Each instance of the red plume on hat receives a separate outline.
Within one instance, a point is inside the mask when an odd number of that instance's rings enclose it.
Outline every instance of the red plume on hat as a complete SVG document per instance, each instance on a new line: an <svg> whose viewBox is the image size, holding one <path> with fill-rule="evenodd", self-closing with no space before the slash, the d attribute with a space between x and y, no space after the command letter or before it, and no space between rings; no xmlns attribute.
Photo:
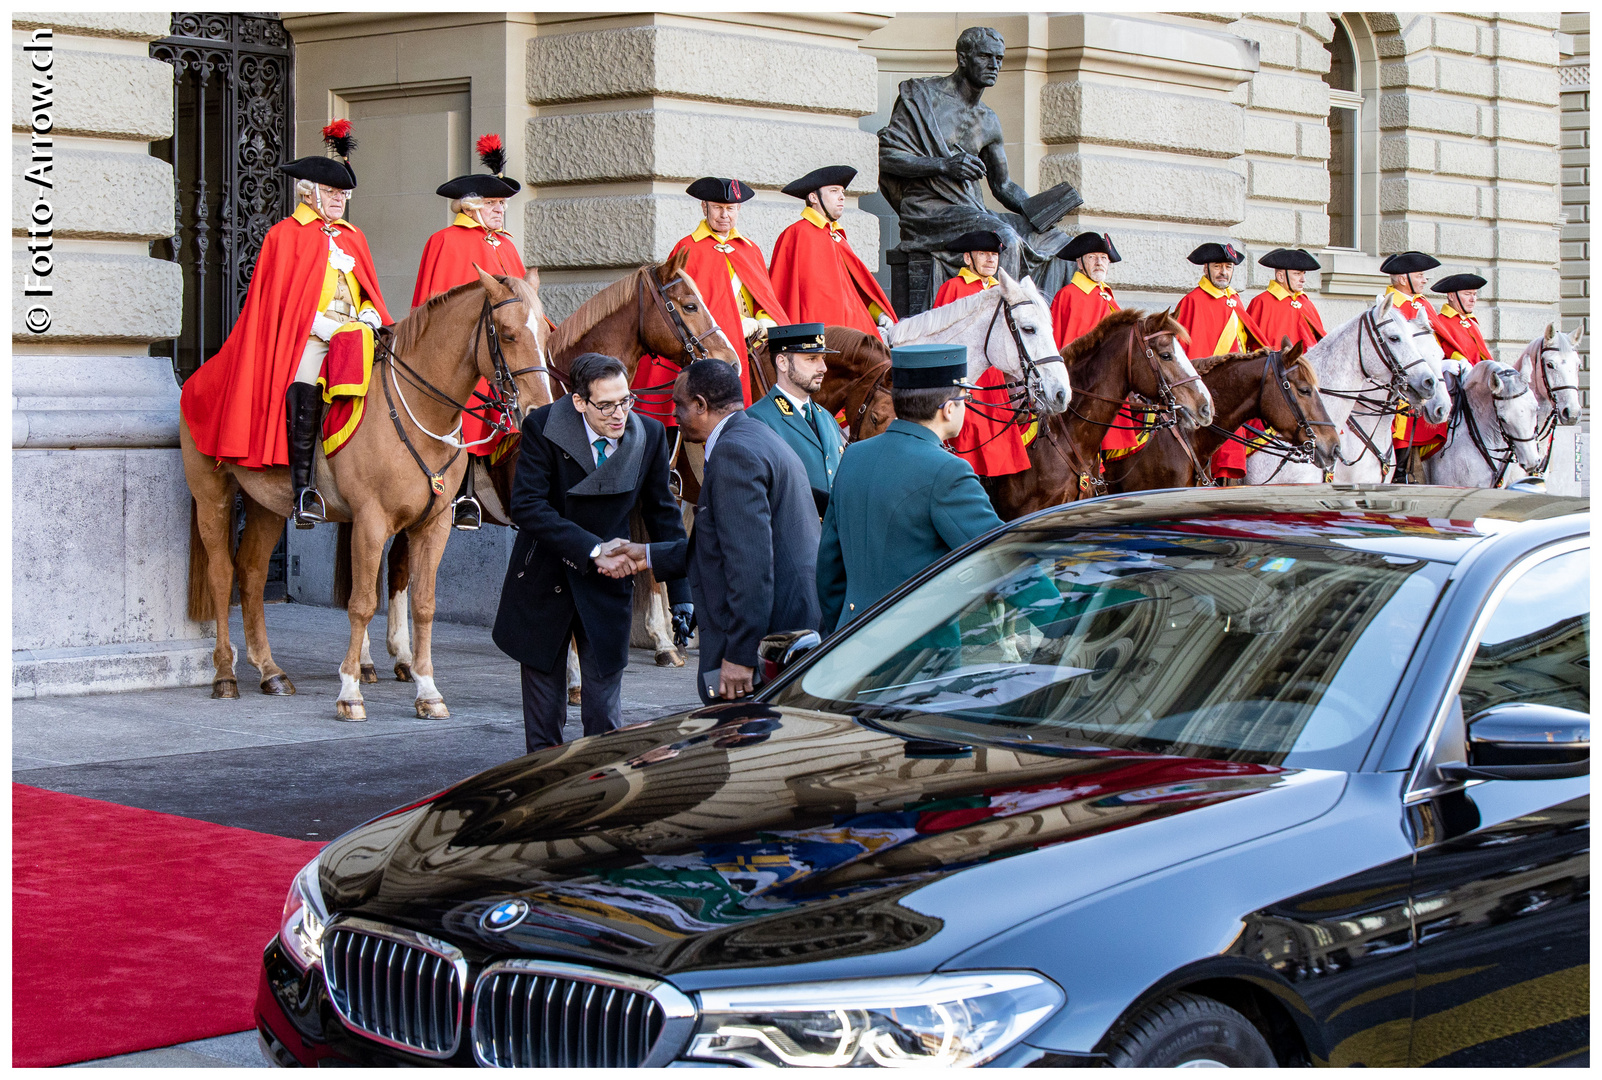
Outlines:
<svg viewBox="0 0 1602 1080"><path fill-rule="evenodd" d="M476 148L479 159L490 172L498 176L504 175L506 153L499 134L490 133L483 136L476 142Z"/></svg>
<svg viewBox="0 0 1602 1080"><path fill-rule="evenodd" d="M322 137L324 142L335 154L348 163L349 155L357 147L357 142L351 133L352 125L348 119L339 119L331 122L322 129Z"/></svg>

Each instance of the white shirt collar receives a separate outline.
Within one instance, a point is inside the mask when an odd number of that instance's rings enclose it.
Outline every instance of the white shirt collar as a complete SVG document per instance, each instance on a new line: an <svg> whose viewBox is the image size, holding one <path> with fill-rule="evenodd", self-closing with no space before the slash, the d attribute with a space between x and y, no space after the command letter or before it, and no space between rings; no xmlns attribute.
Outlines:
<svg viewBox="0 0 1602 1080"><path fill-rule="evenodd" d="M727 415L721 420L717 424L709 435L705 443L704 458L710 458L714 446L722 430L732 416L740 410L735 410Z"/></svg>
<svg viewBox="0 0 1602 1080"><path fill-rule="evenodd" d="M796 409L804 415L808 406L812 403L810 397L799 397L787 390L782 384L775 382L775 387L789 399Z"/></svg>
<svg viewBox="0 0 1602 1080"><path fill-rule="evenodd" d="M598 459L599 455L594 446L596 439L604 439L606 444L608 457L610 457L616 452L620 439L607 437L597 432L588 424L587 419L581 411L581 418L587 437L586 441L590 444L593 458Z"/></svg>

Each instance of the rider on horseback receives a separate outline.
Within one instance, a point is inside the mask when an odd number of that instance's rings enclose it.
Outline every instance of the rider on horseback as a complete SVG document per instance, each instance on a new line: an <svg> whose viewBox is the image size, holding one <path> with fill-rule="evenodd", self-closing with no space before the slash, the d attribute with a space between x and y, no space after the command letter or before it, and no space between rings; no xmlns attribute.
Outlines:
<svg viewBox="0 0 1602 1080"><path fill-rule="evenodd" d="M379 290L376 272L363 234L341 216L356 181L347 156L355 147L348 120L338 120L323 128L324 140L340 157L309 156L278 166L295 180L299 206L266 234L238 320L220 350L184 383L180 405L197 447L204 455L254 468L289 465L296 528L309 528L325 520L326 508L312 481L323 403L318 380L332 340L347 323L360 322L366 334L390 321Z"/></svg>
<svg viewBox="0 0 1602 1080"><path fill-rule="evenodd" d="M1381 264L1381 272L1390 275L1391 284L1385 291L1393 306L1401 309L1403 316L1411 319L1420 308L1426 312L1432 324L1437 321L1436 313L1423 294L1426 289L1425 272L1440 267L1439 261L1423 252L1405 251L1390 255ZM1428 432L1419 429L1405 402L1401 404L1393 425L1393 444L1396 449L1395 479L1404 481L1412 470L1414 447L1430 437Z"/></svg>

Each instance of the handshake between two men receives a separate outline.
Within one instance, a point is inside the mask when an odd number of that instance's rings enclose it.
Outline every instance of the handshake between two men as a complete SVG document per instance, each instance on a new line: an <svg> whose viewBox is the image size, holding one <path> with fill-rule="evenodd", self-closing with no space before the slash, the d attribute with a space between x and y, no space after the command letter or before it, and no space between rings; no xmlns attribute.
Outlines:
<svg viewBox="0 0 1602 1080"><path fill-rule="evenodd" d="M650 568L646 545L619 538L603 542L594 560L598 570L603 574L614 579L623 579ZM672 604L671 613L674 644L682 649L686 647L690 636L697 629L693 603Z"/></svg>

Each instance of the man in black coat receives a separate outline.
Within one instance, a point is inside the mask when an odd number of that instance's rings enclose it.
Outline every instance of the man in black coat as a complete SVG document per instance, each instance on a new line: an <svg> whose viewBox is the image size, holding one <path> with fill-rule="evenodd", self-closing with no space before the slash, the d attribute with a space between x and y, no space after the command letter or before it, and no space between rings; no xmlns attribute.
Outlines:
<svg viewBox="0 0 1602 1080"><path fill-rule="evenodd" d="M719 360L701 360L682 370L674 385L675 414L685 439L706 444L704 476L690 541L631 545L623 551L635 566L651 565L658 576L687 574L700 628L699 688L703 701L731 700L753 691L760 639L773 632L819 628L820 613L816 589L816 561L821 529L806 468L793 449L768 426L744 414L739 373Z"/></svg>
<svg viewBox="0 0 1602 1080"><path fill-rule="evenodd" d="M523 423L521 447L510 499L510 516L518 529L492 634L495 644L522 665L522 696L528 752L561 743L567 705L566 664L568 641L575 640L584 686L580 711L585 735L611 731L621 721L621 676L627 664L632 616L633 575L610 576L600 571L629 567L625 556L604 553L609 539L628 536L630 513L638 506L652 541L685 541L680 509L669 488L669 450L663 424L633 412L626 370L617 359L588 352L574 359L570 375L575 392L529 414ZM661 572L676 610L689 599L681 570Z"/></svg>

